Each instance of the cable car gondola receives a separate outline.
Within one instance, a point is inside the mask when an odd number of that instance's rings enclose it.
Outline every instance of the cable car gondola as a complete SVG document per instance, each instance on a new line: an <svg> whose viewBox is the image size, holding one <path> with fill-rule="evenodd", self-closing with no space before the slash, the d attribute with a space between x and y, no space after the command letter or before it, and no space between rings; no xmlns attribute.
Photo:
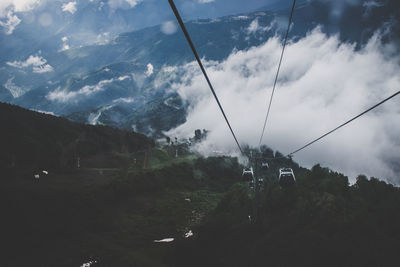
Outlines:
<svg viewBox="0 0 400 267"><path fill-rule="evenodd" d="M258 180L258 188L263 188L264 184L264 179L260 178Z"/></svg>
<svg viewBox="0 0 400 267"><path fill-rule="evenodd" d="M254 179L254 172L252 167L248 167L250 168L244 168L243 171L242 176L244 181L252 182Z"/></svg>
<svg viewBox="0 0 400 267"><path fill-rule="evenodd" d="M269 168L269 164L265 161L262 161L261 164L262 169L268 169Z"/></svg>
<svg viewBox="0 0 400 267"><path fill-rule="evenodd" d="M284 187L293 186L296 182L295 176L293 170L290 168L280 168L279 171L279 183L281 187Z"/></svg>

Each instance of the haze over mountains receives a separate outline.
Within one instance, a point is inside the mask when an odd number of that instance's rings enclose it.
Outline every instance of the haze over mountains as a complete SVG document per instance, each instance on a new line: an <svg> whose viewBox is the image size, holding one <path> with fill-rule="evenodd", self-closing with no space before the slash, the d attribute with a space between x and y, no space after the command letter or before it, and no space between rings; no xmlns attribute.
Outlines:
<svg viewBox="0 0 400 267"><path fill-rule="evenodd" d="M200 150L231 149L219 120L205 120L215 111L196 65L192 64L193 56L174 20L166 2L159 5L154 1L114 1L104 2L94 1L44 1L34 8L26 11L22 8L3 9L0 39L0 101L16 104L27 108L51 113L85 123L110 125L158 136L167 131L175 135L185 135L197 128L211 129L210 140ZM287 58L284 62L281 80L283 95L275 103L276 120L271 121L273 128L267 142L281 150L289 150L339 123L383 98L400 85L398 68L399 26L399 5L397 1L298 1L290 36ZM177 1L187 22L187 27L200 54L204 59L223 101L233 118L242 141L253 145L257 137L280 50L278 38L285 32L291 1L256 1L243 12L234 10L216 11L221 3L217 1L193 1L193 7ZM396 136L400 129L391 123L399 114L394 104L364 122L356 133L345 133L336 139L350 144L334 157L322 155L326 147L321 147L301 157L307 165L314 163L316 157L345 172L355 169L354 175L361 171L395 180L399 155L397 149L400 145ZM360 148L367 148L367 153L361 162L346 163L342 156L359 152ZM248 114L260 114L249 120L244 120L229 107L239 104ZM317 119L309 114L329 108L329 112L324 113L318 125L313 124ZM296 88L307 88L298 92L297 98L288 100ZM222 85L234 74L230 88ZM336 147L341 141L332 141L327 147ZM295 119L291 114L301 114L304 120ZM385 70L384 74L374 76L379 70ZM346 66L354 72L342 72ZM352 99L345 103L350 91ZM314 129L307 133L300 128ZM256 110L245 110L253 105ZM337 114L336 110L343 110L343 114ZM297 99L303 99L301 107ZM381 141L376 145L377 135ZM256 96L258 101L249 100ZM289 129L296 129L295 135ZM290 103L290 109L284 103ZM209 147L216 144L221 147Z"/></svg>

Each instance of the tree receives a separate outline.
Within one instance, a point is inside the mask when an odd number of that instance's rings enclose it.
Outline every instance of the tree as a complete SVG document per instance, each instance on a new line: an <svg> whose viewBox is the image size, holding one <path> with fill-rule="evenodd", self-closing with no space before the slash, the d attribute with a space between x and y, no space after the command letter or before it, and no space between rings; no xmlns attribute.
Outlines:
<svg viewBox="0 0 400 267"><path fill-rule="evenodd" d="M196 129L195 132L195 141L200 141L202 138L202 134L200 129Z"/></svg>

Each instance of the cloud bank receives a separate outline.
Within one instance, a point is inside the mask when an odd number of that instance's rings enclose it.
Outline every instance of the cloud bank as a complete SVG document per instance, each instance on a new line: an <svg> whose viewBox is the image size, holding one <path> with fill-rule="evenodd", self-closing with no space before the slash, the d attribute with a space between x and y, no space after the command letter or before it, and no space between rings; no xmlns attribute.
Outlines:
<svg viewBox="0 0 400 267"><path fill-rule="evenodd" d="M374 36L365 47L357 51L354 45L341 43L338 37L328 37L317 28L302 39L288 44L281 71L263 143L286 154L291 152L363 111L400 89L400 57L392 55L390 46L382 46L378 35ZM399 183L399 175L394 171L399 168L400 156L400 99L397 98L295 155L295 160L308 167L320 163L349 175L351 180L361 173ZM205 62L208 73L223 106L240 142L254 146L258 145L276 70L281 50L280 40L271 37L265 44L246 51L233 52L224 62ZM182 73L181 80L172 86L189 105L189 112L186 123L167 133L170 136L191 137L196 129L206 129L210 131L207 141L197 148L201 153L210 154L216 150L228 153L237 152L234 141L196 63L192 62L180 68Z"/></svg>

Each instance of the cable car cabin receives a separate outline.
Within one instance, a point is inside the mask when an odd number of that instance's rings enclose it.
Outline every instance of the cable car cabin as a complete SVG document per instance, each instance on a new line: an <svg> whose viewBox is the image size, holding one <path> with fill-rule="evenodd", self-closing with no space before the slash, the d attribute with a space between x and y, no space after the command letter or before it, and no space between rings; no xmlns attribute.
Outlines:
<svg viewBox="0 0 400 267"><path fill-rule="evenodd" d="M296 182L295 176L293 170L290 168L280 168L279 171L279 183L281 187L284 187L293 186Z"/></svg>
<svg viewBox="0 0 400 267"><path fill-rule="evenodd" d="M259 180L258 178L258 187L261 188L264 186L264 180L260 178Z"/></svg>
<svg viewBox="0 0 400 267"><path fill-rule="evenodd" d="M261 179L255 179L257 183L258 190L262 190L264 186L264 180L260 178ZM255 189L255 185L256 185L254 180L250 181L249 182L249 186L251 189Z"/></svg>
<svg viewBox="0 0 400 267"><path fill-rule="evenodd" d="M264 160L261 164L262 169L268 169L269 167L268 163L265 161Z"/></svg>
<svg viewBox="0 0 400 267"><path fill-rule="evenodd" d="M249 184L250 189L254 189L254 181L250 181Z"/></svg>
<svg viewBox="0 0 400 267"><path fill-rule="evenodd" d="M250 182L254 180L254 175L253 168L251 167L249 168L244 168L243 170L242 177L244 181L248 181Z"/></svg>

